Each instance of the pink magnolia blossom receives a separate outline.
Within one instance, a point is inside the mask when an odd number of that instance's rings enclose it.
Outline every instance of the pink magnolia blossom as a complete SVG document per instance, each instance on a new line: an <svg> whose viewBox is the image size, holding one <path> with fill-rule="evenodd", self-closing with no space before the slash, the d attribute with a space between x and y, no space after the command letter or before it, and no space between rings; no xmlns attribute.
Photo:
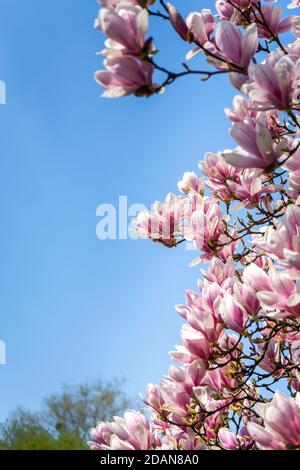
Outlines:
<svg viewBox="0 0 300 470"><path fill-rule="evenodd" d="M291 343L291 357L292 363L296 366L293 370L292 372L292 376L290 382L291 388L297 392L300 392L300 336L298 332L298 334L294 335L293 334L294 338L290 343ZM299 401L299 406L300 404L300 399Z"/></svg>
<svg viewBox="0 0 300 470"><path fill-rule="evenodd" d="M229 2L228 0L217 0L215 5L220 20L227 20L238 25L243 25L245 22L245 14L247 15L248 11L250 11L251 7L256 5L258 2L258 0L233 0ZM273 0L266 0L269 1L275 1Z"/></svg>
<svg viewBox="0 0 300 470"><path fill-rule="evenodd" d="M215 27L215 23L214 18L210 10L204 9L199 12L194 12L190 13L185 21L181 15L175 7L168 2L167 6L171 23L175 30L183 40L193 42L202 46L208 41L209 41ZM187 54L187 60L193 57L196 53L200 51L200 46Z"/></svg>
<svg viewBox="0 0 300 470"><path fill-rule="evenodd" d="M226 0L217 0L215 6L220 20L225 20L230 21L232 17L235 10L234 6Z"/></svg>
<svg viewBox="0 0 300 470"><path fill-rule="evenodd" d="M211 355L210 344L203 334L193 328L189 324L184 324L182 327L181 334L183 345L176 346L176 350L171 352L170 353L170 357L175 360L181 363L189 364L198 359L208 360Z"/></svg>
<svg viewBox="0 0 300 470"><path fill-rule="evenodd" d="M298 38L300 37L300 17L298 16L293 16L291 20L292 25L291 30L292 34Z"/></svg>
<svg viewBox="0 0 300 470"><path fill-rule="evenodd" d="M200 162L199 166L202 172L207 176L206 185L213 191L214 195L224 201L232 199L233 195L228 185L228 181L232 181L239 182L240 178L241 170L238 169L226 163L226 162L220 153L206 153L203 162Z"/></svg>
<svg viewBox="0 0 300 470"><path fill-rule="evenodd" d="M263 450L285 450L291 447L298 447L300 444L300 405L299 398L296 400L285 396L281 392L277 391L270 403L257 405L257 411L265 424L261 425L253 422L247 423L247 429L259 448Z"/></svg>
<svg viewBox="0 0 300 470"><path fill-rule="evenodd" d="M244 269L243 280L246 286L252 293L256 295L261 305L271 317L280 318L284 318L291 315L300 318L300 288L289 275L287 272L280 272L273 267L268 274L256 265L252 263Z"/></svg>
<svg viewBox="0 0 300 470"><path fill-rule="evenodd" d="M227 428L221 428L218 432L218 438L223 448L227 450L236 450L239 446L239 444L236 436L233 432L233 431Z"/></svg>
<svg viewBox="0 0 300 470"><path fill-rule="evenodd" d="M161 445L158 447L156 447L156 450L195 450L205 450L206 447L201 440L197 434L188 428L186 433L184 432L178 433L171 433L174 428L170 428L171 434L163 436L161 440Z"/></svg>
<svg viewBox="0 0 300 470"><path fill-rule="evenodd" d="M216 399L217 394L215 393L214 389L207 385L201 385L193 388L193 392L195 397L197 401L200 405L203 410L210 412L218 410L223 408L223 413L226 412L226 407L227 401L224 399ZM215 415L212 419L208 417L205 422L206 431L214 437L215 436L215 432L213 428L217 429L222 421L222 412ZM221 391L224 384L221 384L222 378L217 386L217 390ZM215 375L215 371L210 371L208 372ZM218 370L218 374L221 378L219 371Z"/></svg>
<svg viewBox="0 0 300 470"><path fill-rule="evenodd" d="M177 186L178 186L179 191L186 194L193 192L198 193L202 195L204 194L204 183L203 179L199 179L199 177L193 172L185 172L183 176L182 180L179 181Z"/></svg>
<svg viewBox="0 0 300 470"><path fill-rule="evenodd" d="M98 3L102 5L104 7L111 8L115 8L117 4L122 2L124 0L98 0ZM136 0L132 0L131 3L134 3L135 1ZM137 1L138 3L138 0Z"/></svg>
<svg viewBox="0 0 300 470"><path fill-rule="evenodd" d="M210 40L215 28L215 23L213 15L209 9L204 9L199 12L194 12L189 14L186 21L191 36L196 44L203 46ZM202 49L198 47L188 53L186 57L187 60L191 59L196 54Z"/></svg>
<svg viewBox="0 0 300 470"><path fill-rule="evenodd" d="M143 402L148 405L159 414L161 413L162 407L164 403L164 401L160 390L158 386L150 383L147 386L146 390L146 394L147 398Z"/></svg>
<svg viewBox="0 0 300 470"><path fill-rule="evenodd" d="M278 371L278 363L284 363L281 356L280 349L280 339L277 340L273 337L268 344L266 351L264 350L265 346L264 343L258 344L257 347L259 353L259 357L263 359L260 360L260 368L264 370L277 376L281 374L280 368Z"/></svg>
<svg viewBox="0 0 300 470"><path fill-rule="evenodd" d="M144 415L135 411L127 411L122 419L115 417L113 423L101 423L91 431L92 440L89 444L92 450L146 450L150 449L151 443L151 432L149 423Z"/></svg>
<svg viewBox="0 0 300 470"><path fill-rule="evenodd" d="M285 218L281 221L274 223L276 224L275 228L271 226L267 227L264 232L264 236L255 238L255 243L266 252L276 256L280 260L282 265L300 275L300 207L296 205L290 205L285 212Z"/></svg>
<svg viewBox="0 0 300 470"><path fill-rule="evenodd" d="M289 186L287 191L290 196L295 199L300 195L300 168L298 167L293 171L289 172L289 176L288 180Z"/></svg>
<svg viewBox="0 0 300 470"><path fill-rule="evenodd" d="M174 426L170 426L168 430L168 434L164 435L161 439L160 446L156 446L156 450L195 450L205 450L206 447L200 437L190 428L186 428L186 431L180 430Z"/></svg>
<svg viewBox="0 0 300 470"><path fill-rule="evenodd" d="M242 206L249 208L253 208L259 203L263 202L268 207L268 195L277 192L283 185L274 185L272 184L264 185L261 176L261 172L257 170L252 170L246 169L240 178L240 182L238 183L230 180L227 182L228 186L231 190L234 197L242 202Z"/></svg>
<svg viewBox="0 0 300 470"><path fill-rule="evenodd" d="M177 312L186 319L193 328L199 331L205 336L207 340L212 342L218 338L223 328L219 311L219 307L223 294L221 287L216 283L204 283L201 294L191 291L186 291L186 306L182 305L177 305L176 308Z"/></svg>
<svg viewBox="0 0 300 470"><path fill-rule="evenodd" d="M189 207L189 201L182 197L169 193L164 203L157 201L154 205L152 212L148 211L140 212L135 220L133 221L134 229L137 235L143 238L149 238L155 241L160 242L167 246L174 246L176 243L176 239L182 232L181 223L183 220Z"/></svg>
<svg viewBox="0 0 300 470"><path fill-rule="evenodd" d="M180 440L179 441L179 449L196 451L197 450L205 450L206 448L205 444L202 441L196 433L189 429L187 429L187 431L186 436L182 436Z"/></svg>
<svg viewBox="0 0 300 470"><path fill-rule="evenodd" d="M167 7L169 14L170 21L174 29L179 35L183 40L187 41L189 38L189 29L185 21L181 15L178 11L172 4L168 3Z"/></svg>
<svg viewBox="0 0 300 470"><path fill-rule="evenodd" d="M287 192L293 199L297 199L300 194L300 167L299 163L300 153L300 142L299 138L295 138L292 143L290 147L290 151L293 152L292 155L288 156L287 160L283 166L288 172L288 188Z"/></svg>
<svg viewBox="0 0 300 470"><path fill-rule="evenodd" d="M228 259L232 259L236 253L235 253L239 245L240 241L237 237L236 239L236 233L235 229L229 231L228 235L226 234L221 234L218 243L220 247L218 248L216 253L219 258L224 262L227 262Z"/></svg>
<svg viewBox="0 0 300 470"><path fill-rule="evenodd" d="M225 108L225 113L228 119L233 123L242 122L246 122L254 119L262 124L267 125L272 137L279 137L285 132L283 128L279 126L279 112L275 109L268 110L260 109L260 106L257 101L250 100L240 95L236 95L233 100L233 109Z"/></svg>
<svg viewBox="0 0 300 470"><path fill-rule="evenodd" d="M104 54L112 57L120 54L138 56L140 55L145 45L145 38L148 28L148 14L146 10L139 7L122 3L114 10L107 8L103 8L100 10L98 19L96 22L96 27L109 37L105 44L108 48L108 50L104 51Z"/></svg>
<svg viewBox="0 0 300 470"><path fill-rule="evenodd" d="M214 257L211 262L208 271L201 269L201 272L205 280L209 283L215 283L222 287L224 285L232 281L235 275L235 264L232 258L228 258L225 263L221 259ZM203 288L201 283L199 283L199 287L202 291ZM236 279L233 281L236 282ZM205 283L204 284L205 287Z"/></svg>
<svg viewBox="0 0 300 470"><path fill-rule="evenodd" d="M169 368L168 375L163 379L162 379L159 387L151 385L147 387L147 396L144 402L151 407L154 411L160 415L166 415L170 417L172 421L181 422L182 417L186 414L187 410L191 403L194 397L194 388L201 384L206 373L204 360L199 359L180 367L174 365ZM168 424L159 421L157 424L160 428L165 429Z"/></svg>
<svg viewBox="0 0 300 470"><path fill-rule="evenodd" d="M255 294L250 291L245 284L235 279L233 286L233 295L236 300L243 308L246 313L251 316L255 316L260 309L260 303Z"/></svg>
<svg viewBox="0 0 300 470"><path fill-rule="evenodd" d="M190 13L187 19L187 25L197 43L204 45L207 41L209 41L213 32L215 28L215 22L214 17L212 13L209 9L203 9L199 12Z"/></svg>
<svg viewBox="0 0 300 470"><path fill-rule="evenodd" d="M241 333L245 328L248 318L247 314L242 305L239 304L234 297L228 291L225 295L223 300L220 306L220 312L223 320L228 327L236 332Z"/></svg>
<svg viewBox="0 0 300 470"><path fill-rule="evenodd" d="M220 207L216 202L208 204L204 200L203 204L192 213L187 226L185 227L184 232L185 239L189 241L193 241L197 249L202 252L202 253L198 260L208 260L212 258L217 247L218 241L223 232L226 230L226 215L224 218Z"/></svg>
<svg viewBox="0 0 300 470"><path fill-rule="evenodd" d="M144 7L151 4L155 3L156 0L98 0L98 4L99 3L104 7L110 8L114 8L119 5L117 4L123 3L135 5L138 5Z"/></svg>
<svg viewBox="0 0 300 470"><path fill-rule="evenodd" d="M225 108L225 113L228 118L232 123L243 122L248 118L257 118L258 112L256 108L256 104L254 101L248 100L243 96L237 94L233 99L233 109Z"/></svg>
<svg viewBox="0 0 300 470"><path fill-rule="evenodd" d="M185 21L181 15L175 7L169 3L167 5L171 23L175 30L181 37L185 41L195 42L199 46L204 46L205 42L209 41L214 30L215 26L214 16L209 9L204 9L199 12L194 12L190 13ZM197 47L188 53L186 57L187 61L190 59L201 50L201 47Z"/></svg>
<svg viewBox="0 0 300 470"><path fill-rule="evenodd" d="M228 67L228 63L232 64L242 70L246 70L257 49L258 43L257 31L256 24L252 24L246 28L243 34L238 27L228 21L223 21L218 24L216 28L214 42L205 44L207 49L217 57L208 56L207 60L221 70L229 70L233 67Z"/></svg>
<svg viewBox="0 0 300 470"><path fill-rule="evenodd" d="M258 36L262 38L273 39L272 34L277 35L287 32L291 29L291 17L288 17L282 20L281 21L282 8L279 6L275 7L268 5L263 5L261 8L261 13L256 12L256 16L260 19L264 20L257 23L258 32ZM251 16L252 21L255 21L255 17L253 13Z"/></svg>
<svg viewBox="0 0 300 470"><path fill-rule="evenodd" d="M227 163L238 168L265 168L272 167L276 162L282 153L279 146L273 143L271 135L267 127L258 122L254 125L251 123L240 122L234 124L230 132L231 135L240 146L233 150L225 150L222 154Z"/></svg>
<svg viewBox="0 0 300 470"><path fill-rule="evenodd" d="M101 70L96 72L95 77L97 83L106 89L106 90L102 96L108 98L116 98L132 94L139 96L147 96L153 93L159 89L159 86L152 83L152 76L154 69L150 63L138 60L134 57L130 56L121 56L123 57L109 58L104 61L104 63L106 70Z"/></svg>
<svg viewBox="0 0 300 470"><path fill-rule="evenodd" d="M262 106L267 106L276 108L280 110L287 110L293 106L298 100L299 87L298 82L300 75L300 60L295 61L288 56L283 56L273 65L267 63L263 64L250 64L248 71L250 82L245 84L242 88L244 92L248 94L253 101L258 103Z"/></svg>

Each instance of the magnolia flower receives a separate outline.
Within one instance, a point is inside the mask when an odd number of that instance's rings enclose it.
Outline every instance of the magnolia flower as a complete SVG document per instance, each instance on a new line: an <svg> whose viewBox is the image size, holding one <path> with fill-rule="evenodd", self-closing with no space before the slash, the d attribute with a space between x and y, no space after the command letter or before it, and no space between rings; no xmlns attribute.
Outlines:
<svg viewBox="0 0 300 470"><path fill-rule="evenodd" d="M185 21L181 15L178 11L172 4L168 3L167 7L169 14L170 21L174 29L179 35L183 40L187 41L189 38L189 29Z"/></svg>
<svg viewBox="0 0 300 470"><path fill-rule="evenodd" d="M99 2L103 7L112 8L116 7L117 4L122 2L124 0L98 0L98 4ZM135 3L135 0L132 0L131 3Z"/></svg>
<svg viewBox="0 0 300 470"><path fill-rule="evenodd" d="M243 10L246 9L247 9L252 5L257 3L257 0L234 0L233 2L235 6ZM272 1L274 0L270 0Z"/></svg>
<svg viewBox="0 0 300 470"><path fill-rule="evenodd" d="M263 5L261 8L261 13L257 12L251 14L251 21L255 21L257 16L259 20L261 15L263 18L263 22L261 21L257 22L258 36L262 38L273 39L273 33L275 36L286 32L291 29L291 17L288 17L281 21L282 8L279 6L275 7L267 5ZM264 23L268 24L266 27Z"/></svg>
<svg viewBox="0 0 300 470"><path fill-rule="evenodd" d="M212 342L218 338L223 328L219 311L219 306L222 299L222 291L220 287L217 283L206 283L203 285L201 294L188 290L186 293L186 305L178 305L175 307L177 312L186 319L191 326L196 330L201 332L207 340Z"/></svg>
<svg viewBox="0 0 300 470"><path fill-rule="evenodd" d="M225 234L221 234L219 238L218 243L221 247L217 249L217 255L223 262L227 262L227 260L233 258L235 254L237 248L238 248L240 241L237 237L235 228L234 230L229 231L228 235L224 233ZM229 220L229 218L228 218L224 220Z"/></svg>
<svg viewBox="0 0 300 470"><path fill-rule="evenodd" d="M232 258L228 258L225 264L221 259L214 257L211 262L208 271L201 269L201 272L205 280L209 283L216 283L221 287L229 282L233 281L235 274L235 264ZM204 282L204 287L199 286L200 289L203 290L206 284Z"/></svg>
<svg viewBox="0 0 300 470"><path fill-rule="evenodd" d="M221 153L205 153L204 161L199 163L200 170L209 178L205 182L206 186L212 190L215 196L222 200L231 200L233 196L232 192L229 187L228 181L232 181L239 182L240 180L241 170L227 164L223 157Z"/></svg>
<svg viewBox="0 0 300 470"><path fill-rule="evenodd" d="M225 108L225 113L228 119L233 123L250 121L254 119L262 124L267 125L272 137L279 137L286 132L283 128L279 126L279 112L275 109L266 110L261 108L257 102L257 101L250 100L240 95L236 95L233 99L233 109ZM246 84L242 88L246 87Z"/></svg>
<svg viewBox="0 0 300 470"><path fill-rule="evenodd" d="M149 238L155 241L160 242L166 246L172 246L176 245L176 238L182 234L182 229L181 224L189 210L190 204L186 198L169 193L164 203L158 201L154 203L153 211L143 211L138 214L137 218L133 222L135 233L142 238Z"/></svg>
<svg viewBox="0 0 300 470"><path fill-rule="evenodd" d="M236 95L233 99L233 109L225 108L225 113L229 120L233 123L238 122L242 122L248 118L255 118L259 115L255 105L254 101L247 100L246 98L240 95Z"/></svg>
<svg viewBox="0 0 300 470"><path fill-rule="evenodd" d="M285 396L277 390L271 402L264 404L256 405L256 410L263 420L263 426L253 422L248 422L247 427L248 431L258 447L263 450L285 450L289 448L298 447L300 444L300 404L299 395L296 400Z"/></svg>
<svg viewBox="0 0 300 470"><path fill-rule="evenodd" d="M250 64L248 70L249 82L242 86L242 90L255 102L259 103L264 106L270 106L282 110L288 110L298 100L299 86L297 81L300 77L300 59L295 62L288 56L283 56L273 65L267 63L263 64Z"/></svg>
<svg viewBox="0 0 300 470"><path fill-rule="evenodd" d="M193 42L202 46L210 39L215 27L215 23L213 15L209 9L203 9L199 12L194 12L190 13L185 21L181 15L175 7L168 2L167 6L171 23L173 27L183 40ZM202 49L198 47L188 53L186 57L187 61L190 59Z"/></svg>
<svg viewBox="0 0 300 470"><path fill-rule="evenodd" d="M287 272L281 272L272 267L267 275L263 270L253 263L245 268L243 275L243 281L248 289L256 296L262 306L266 311L269 316L277 318L284 318L288 316L300 317L300 286L296 285L296 284Z"/></svg>
<svg viewBox="0 0 300 470"><path fill-rule="evenodd" d="M294 341L293 340L291 346L292 358L295 364L300 366L300 340L300 336L299 336L298 335ZM297 371L300 372L300 369ZM299 337L299 339L297 339L298 337Z"/></svg>
<svg viewBox="0 0 300 470"><path fill-rule="evenodd" d="M229 70L233 68L228 63L232 64L242 70L246 70L257 49L258 44L258 40L256 24L254 23L247 27L243 33L240 30L237 26L228 21L222 21L216 26L214 42L208 43L206 45L206 49L214 55L215 57L208 55L207 60L221 70Z"/></svg>
<svg viewBox="0 0 300 470"><path fill-rule="evenodd" d="M298 38L300 37L300 16L293 16L291 19L292 26L291 29L292 34Z"/></svg>
<svg viewBox="0 0 300 470"><path fill-rule="evenodd" d="M88 443L92 450L146 450L150 449L151 443L151 432L149 423L144 415L139 412L133 411L127 411L122 418L115 417L113 423L104 422L100 422L97 427L91 430L92 441Z"/></svg>
<svg viewBox="0 0 300 470"><path fill-rule="evenodd" d="M153 384L149 383L146 388L146 397L147 397L144 401L144 403L152 408L159 414L161 413L162 405L163 407L164 401L161 392L158 386Z"/></svg>
<svg viewBox="0 0 300 470"><path fill-rule="evenodd" d="M208 63L213 64L217 69L230 71L229 77L233 86L239 90L247 80L247 69L250 62L256 52L258 45L258 41L257 30L255 22L247 27L242 34L239 28L230 21L222 21L217 25L215 33L215 38L205 44L205 49Z"/></svg>
<svg viewBox="0 0 300 470"><path fill-rule="evenodd" d="M220 20L227 20L238 25L245 23L245 18L243 13L246 9L246 14L248 13L247 11L251 6L256 4L258 0L236 0L228 2L227 0L217 0L215 5L217 10L218 14ZM268 1L274 1L270 0Z"/></svg>
<svg viewBox="0 0 300 470"><path fill-rule="evenodd" d="M298 167L295 171L291 172L289 172L289 176L288 181L289 186L287 192L292 198L297 199L297 198L300 194L300 167Z"/></svg>
<svg viewBox="0 0 300 470"><path fill-rule="evenodd" d="M193 12L188 15L186 22L191 36L196 44L203 46L210 40L213 32L215 28L215 23L213 15L209 9L203 9L199 12ZM195 56L201 49L199 46L191 51L187 54L186 59L188 60Z"/></svg>
<svg viewBox="0 0 300 470"><path fill-rule="evenodd" d="M211 354L210 345L209 341L205 337L202 333L196 330L187 324L183 324L181 331L181 336L183 343L183 345L176 346L176 351L170 352L170 357L175 360L181 363L189 364L198 359L208 360Z"/></svg>
<svg viewBox="0 0 300 470"><path fill-rule="evenodd" d="M232 17L235 10L235 9L232 3L230 3L226 0L217 0L215 6L220 20L225 20L230 21Z"/></svg>
<svg viewBox="0 0 300 470"><path fill-rule="evenodd" d="M227 163L238 168L265 168L272 167L276 162L281 154L279 146L273 144L272 137L267 127L258 122L257 122L255 126L250 123L241 122L234 124L230 132L231 135L240 146L233 150L225 150L222 154Z"/></svg>
<svg viewBox="0 0 300 470"><path fill-rule="evenodd" d="M224 218L220 206L216 203L206 204L204 203L193 212L184 229L184 238L189 241L194 241L196 248L202 252L201 256L197 258L197 263L201 260L208 260L212 258L217 247L219 238L226 229L226 215Z"/></svg>
<svg viewBox="0 0 300 470"><path fill-rule="evenodd" d="M267 344L267 349L263 343L257 345L258 355L260 359L260 363L259 364L261 369L275 375L280 375L281 371L278 367L278 364L284 363L281 356L280 348L279 344L281 340L279 338L277 342L275 338L271 338L271 339Z"/></svg>
<svg viewBox="0 0 300 470"><path fill-rule="evenodd" d="M179 181L177 185L180 192L187 194L193 192L198 193L203 195L204 191L204 183L203 179L199 179L199 177L193 172L185 172L183 176L182 180Z"/></svg>
<svg viewBox="0 0 300 470"><path fill-rule="evenodd" d="M96 27L109 37L105 44L109 49L103 52L106 56L127 55L140 55L145 45L145 38L148 28L148 14L146 10L139 7L122 3L114 10L107 8L103 8L100 10L98 19L96 22Z"/></svg>
<svg viewBox="0 0 300 470"><path fill-rule="evenodd" d="M275 228L271 226L266 227L263 237L256 237L254 241L256 245L263 249L266 252L276 256L282 263L282 265L291 270L296 274L297 273L299 278L300 270L300 207L296 205L289 205L285 213L285 218L277 223L275 220Z"/></svg>
<svg viewBox="0 0 300 470"><path fill-rule="evenodd" d="M218 432L218 438L223 448L227 450L236 450L239 446L239 444L236 436L233 432L233 431L227 428L220 428Z"/></svg>
<svg viewBox="0 0 300 470"><path fill-rule="evenodd" d="M204 450L207 448L203 443L202 439L190 428L185 428L187 430L179 429L175 426L169 426L167 434L163 435L160 440L160 444L155 447L156 450Z"/></svg>
<svg viewBox="0 0 300 470"><path fill-rule="evenodd" d="M246 285L236 279L235 278L233 286L233 295L237 302L242 306L244 310L248 315L253 316L257 314L260 309L260 303L255 294L254 294L248 289Z"/></svg>
<svg viewBox="0 0 300 470"><path fill-rule="evenodd" d="M248 317L244 309L228 291L225 295L223 300L220 305L220 313L225 324L231 329L239 333L241 333L245 328L247 321Z"/></svg>
<svg viewBox="0 0 300 470"><path fill-rule="evenodd" d="M107 70L101 70L96 72L95 77L96 82L108 90L101 96L108 98L116 98L132 94L139 96L147 96L159 90L159 85L153 84L152 81L152 76L154 68L150 63L138 60L134 57L130 56L123 56L119 57L105 59L104 64Z"/></svg>
<svg viewBox="0 0 300 470"><path fill-rule="evenodd" d="M141 7L145 7L154 3L157 0L98 0L98 4L99 3L103 6L109 8L114 8L119 5L117 4L123 3L135 5L140 5Z"/></svg>
<svg viewBox="0 0 300 470"><path fill-rule="evenodd" d="M300 168L299 164L300 152L300 142L299 138L295 138L292 143L290 149L291 153L288 157L287 161L284 163L283 168L288 170L288 189L287 191L290 196L295 199L300 195Z"/></svg>
<svg viewBox="0 0 300 470"><path fill-rule="evenodd" d="M228 186L234 195L235 199L241 200L241 206L248 208L254 208L257 204L263 202L268 208L268 195L277 192L283 185L272 185L274 184L263 185L261 174L261 170L254 170L246 169L240 178L240 182L229 181L227 182Z"/></svg>
<svg viewBox="0 0 300 470"><path fill-rule="evenodd" d="M196 451L197 450L205 450L206 448L201 438L193 431L189 428L187 428L187 431L185 435L181 436L180 440L179 441L179 449Z"/></svg>
<svg viewBox="0 0 300 470"><path fill-rule="evenodd" d="M179 423L182 417L185 415L193 397L193 389L201 384L206 372L203 360L198 359L193 361L189 365L182 367L178 367L174 365L170 367L167 377L161 380L159 391L163 403L161 407L161 414L169 414L175 421L179 416Z"/></svg>

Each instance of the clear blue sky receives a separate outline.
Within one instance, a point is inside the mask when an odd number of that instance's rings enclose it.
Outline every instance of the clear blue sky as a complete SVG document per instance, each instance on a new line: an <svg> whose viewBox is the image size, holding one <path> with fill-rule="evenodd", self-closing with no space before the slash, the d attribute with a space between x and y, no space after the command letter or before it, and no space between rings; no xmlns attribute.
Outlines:
<svg viewBox="0 0 300 470"><path fill-rule="evenodd" d="M223 113L235 93L224 77L215 77L205 84L194 78L181 79L163 95L148 99L127 98L116 101L100 99L101 90L93 81L93 72L102 65L95 52L103 47L103 38L92 26L98 8L96 0L0 0L0 78L7 82L7 105L0 107L1 131L1 229L0 338L7 343L7 365L0 368L1 407L0 420L17 405L38 409L44 396L59 389L62 383L74 384L97 378L125 377L128 381L126 390L132 398L143 392L148 381L157 382L167 371L169 364L168 353L178 341L181 320L174 310L174 304L183 302L185 288L195 288L199 269L187 267L194 254L181 249L169 250L146 241L99 241L96 237L96 208L101 203L117 203L119 195L127 195L130 203L149 203L176 189L176 184L184 171L195 170L205 151L215 151L232 145L227 133L229 125ZM161 28L155 19L155 45L163 51L156 60L178 67L187 50L169 27ZM213 2L176 0L176 4L185 11L207 6ZM195 67L200 66L200 57L193 60Z"/></svg>

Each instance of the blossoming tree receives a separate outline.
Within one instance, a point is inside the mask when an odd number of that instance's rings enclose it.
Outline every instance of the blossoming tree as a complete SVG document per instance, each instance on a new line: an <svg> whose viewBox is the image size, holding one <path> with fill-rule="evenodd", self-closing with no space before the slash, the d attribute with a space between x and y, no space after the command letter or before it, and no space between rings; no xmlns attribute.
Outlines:
<svg viewBox="0 0 300 470"><path fill-rule="evenodd" d="M182 344L169 354L179 364L172 366L160 385L149 384L144 401L152 412L151 421L139 412L129 411L111 423L101 422L92 431L91 448L97 450L120 449L186 449L267 450L300 449L300 114L300 16L291 16L279 6L254 0L217 0L214 13L207 9L190 13L185 20L174 6L162 0L101 0L101 9L95 26L107 35L104 68L96 73L96 80L105 89L104 96L114 98L127 95L148 96L161 92L179 78L186 75L199 75L205 80L217 74L226 74L238 93L226 114L232 125L230 133L238 147L216 153L207 153L199 166L204 179L192 172L185 173L178 185L180 195L168 194L164 202L156 202L152 211L141 212L133 224L138 235L171 248L185 241L193 242L198 253L192 264L209 263L196 291L186 291L186 305L179 305L175 308L185 321L181 331ZM148 34L148 19L156 17L169 24L190 48L181 71L173 72L158 64L155 46ZM191 65L199 61L198 53L207 61L207 68L201 71ZM162 83L157 83L152 79L156 71L163 76ZM293 9L300 6L300 0L293 0L286 8Z"/></svg>

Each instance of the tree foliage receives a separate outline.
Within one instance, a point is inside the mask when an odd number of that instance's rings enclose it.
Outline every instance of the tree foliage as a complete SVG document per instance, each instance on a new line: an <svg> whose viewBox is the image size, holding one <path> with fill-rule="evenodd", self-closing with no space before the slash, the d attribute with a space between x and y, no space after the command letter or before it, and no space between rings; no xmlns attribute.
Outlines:
<svg viewBox="0 0 300 470"><path fill-rule="evenodd" d="M12 412L5 422L0 426L0 450L87 450L86 442L89 434L89 430L97 420L110 419L115 415L122 412L128 405L128 401L122 391L122 382L115 380L108 383L97 381L91 384L87 383L74 387L66 386L59 392L48 397L44 401L44 409L40 412L32 412L19 408Z"/></svg>

